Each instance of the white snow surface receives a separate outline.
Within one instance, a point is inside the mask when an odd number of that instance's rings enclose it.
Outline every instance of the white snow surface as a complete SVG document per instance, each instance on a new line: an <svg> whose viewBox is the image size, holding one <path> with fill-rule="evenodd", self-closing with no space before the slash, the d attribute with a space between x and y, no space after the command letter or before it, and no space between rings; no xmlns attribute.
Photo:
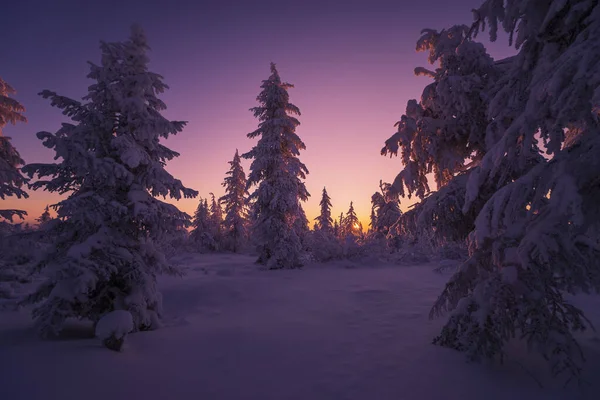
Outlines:
<svg viewBox="0 0 600 400"><path fill-rule="evenodd" d="M132 331L134 327L133 322L133 318L130 312L125 310L115 310L104 315L98 322L96 326L95 333L96 337L102 340L106 339L114 335L115 339L120 339Z"/></svg>
<svg viewBox="0 0 600 400"><path fill-rule="evenodd" d="M428 320L429 309L452 272L434 273L435 265L401 266L382 263L377 260L308 265L300 270L267 271L254 264L255 256L181 254L176 260L188 269L185 278L167 277L158 281L164 297L165 326L156 331L132 333L128 337L128 351L124 353L108 352L94 340L91 325L73 321L58 339L40 340L33 330L28 310L0 311L0 399L20 400L85 399L191 399L330 400L471 399L502 400L597 399L600 392L600 358L600 337L591 331L579 338L588 359L584 375L588 382L580 387L573 385L563 388L563 381L551 378L545 371L545 364L527 353L523 344L511 344L509 359L502 365L467 363L462 353L432 345L431 340L439 331L444 320ZM580 296L573 300L583 307L596 325L600 325L600 297Z"/></svg>

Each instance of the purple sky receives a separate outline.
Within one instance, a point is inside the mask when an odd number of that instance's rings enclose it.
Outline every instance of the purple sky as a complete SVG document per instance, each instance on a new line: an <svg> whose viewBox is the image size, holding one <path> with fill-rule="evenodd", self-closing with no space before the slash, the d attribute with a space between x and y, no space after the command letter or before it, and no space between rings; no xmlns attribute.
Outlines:
<svg viewBox="0 0 600 400"><path fill-rule="evenodd" d="M276 62L282 79L295 85L290 91L290 99L302 112L298 133L308 147L300 156L310 171L306 184L312 196L305 206L309 219L316 217L322 188L326 186L332 199L334 216L346 211L351 200L364 224L370 212L370 196L378 187L379 180L392 181L402 167L399 159L382 157L379 152L384 142L395 130L393 126L403 113L407 100L418 97L429 79L412 75L415 66L426 66L426 54L415 52L415 43L423 28L441 29L459 23L471 24L471 9L479 5L482 0L458 0L451 3L436 0L408 2L398 0L294 1L239 0L201 1L33 1L21 0L3 5L2 57L0 75L18 91L16 97L26 107L29 123L4 128L5 135L10 136L26 162L52 162L53 152L43 147L34 134L41 130L56 131L64 116L36 94L45 88L78 99L85 95L89 84L87 61L99 62L99 40L112 41L127 40L131 23L140 23L146 31L152 51L150 69L163 75L171 89L161 96L168 106L166 118L190 121L182 134L167 141L166 145L181 153L181 157L167 165L168 170L206 198L209 192L222 195L221 183L236 148L242 153L248 151L256 141L245 137L258 125L248 108L255 106L261 80L269 77L269 62ZM31 219L37 218L45 205L59 199L38 190L27 200L6 200L3 208L17 207L28 211ZM512 54L505 39L489 46L484 33L480 38L496 59ZM198 200L187 200L176 203L182 210L192 213ZM412 201L402 201L405 210Z"/></svg>

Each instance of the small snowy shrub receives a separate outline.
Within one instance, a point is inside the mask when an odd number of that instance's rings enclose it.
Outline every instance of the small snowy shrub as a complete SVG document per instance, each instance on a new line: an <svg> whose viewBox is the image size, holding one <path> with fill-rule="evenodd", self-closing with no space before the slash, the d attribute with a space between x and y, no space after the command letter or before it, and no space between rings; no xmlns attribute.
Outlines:
<svg viewBox="0 0 600 400"><path fill-rule="evenodd" d="M42 232L34 230L25 231L21 230L14 231L4 236L0 236L0 298L16 298L23 284L30 283L37 264L49 246Z"/></svg>
<svg viewBox="0 0 600 400"><path fill-rule="evenodd" d="M96 324L95 333L96 337L102 341L103 345L112 350L117 351L122 351L123 345L125 341L127 334L134 330L133 318L130 312L123 310L115 310L104 315Z"/></svg>
<svg viewBox="0 0 600 400"><path fill-rule="evenodd" d="M343 248L340 242L333 234L334 233L324 230L315 230L310 233L309 238L310 251L313 259L318 261L325 262L335 259L339 259L343 257Z"/></svg>

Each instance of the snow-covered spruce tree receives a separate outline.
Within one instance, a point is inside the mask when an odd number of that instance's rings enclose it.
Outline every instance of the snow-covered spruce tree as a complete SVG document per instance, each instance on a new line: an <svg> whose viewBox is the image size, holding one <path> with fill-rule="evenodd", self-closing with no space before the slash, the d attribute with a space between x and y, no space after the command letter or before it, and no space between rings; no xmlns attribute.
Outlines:
<svg viewBox="0 0 600 400"><path fill-rule="evenodd" d="M315 219L317 223L317 228L324 231L333 233L333 220L331 216L331 209L332 205L331 200L324 186L322 193L322 198L320 202L320 214Z"/></svg>
<svg viewBox="0 0 600 400"><path fill-rule="evenodd" d="M371 219L371 228L373 232L385 237L387 236L391 228L398 220L402 214L400 209L400 205L397 192L393 190L390 184L380 181L380 192L376 192L371 198L372 207L372 211L374 214Z"/></svg>
<svg viewBox="0 0 600 400"><path fill-rule="evenodd" d="M331 217L331 199L324 187L320 204L321 211L320 215L315 218L315 228L311 235L310 251L313 258L319 261L328 261L332 259L339 258L343 255L343 248L340 239L338 238L339 228L336 220L335 223Z"/></svg>
<svg viewBox="0 0 600 400"><path fill-rule="evenodd" d="M18 101L10 97L16 93L14 89L0 77L0 199L4 200L6 197L15 196L18 198L27 198L28 194L20 188L25 184L26 180L18 168L25 163L18 152L12 145L10 141L10 137L3 136L3 129L9 123L14 124L27 121L23 113L25 109ZM15 215L23 219L27 212L20 210L6 210L0 209L0 218L11 221Z"/></svg>
<svg viewBox="0 0 600 400"><path fill-rule="evenodd" d="M21 229L22 225L12 225L13 217L17 216L22 219L27 215L26 211L11 209L0 209L0 298L15 298L15 290L19 285L27 280L26 276L28 272L26 266L33 258L37 251L37 243L31 238L32 234ZM9 123L14 124L27 121L23 115L24 107L16 100L10 97L17 92L0 77L0 201L12 196L19 198L25 198L29 196L22 188L26 181L19 168L24 162L12 144L9 137L3 136L3 129Z"/></svg>
<svg viewBox="0 0 600 400"><path fill-rule="evenodd" d="M271 76L261 84L262 91L257 98L259 106L251 109L260 122L257 130L248 134L249 138L259 137L257 144L242 157L252 159L247 187L258 186L251 196L255 201L252 232L258 245L259 255L258 262L272 269L297 267L301 265L300 259L302 250L301 239L294 228L296 219L301 217L300 202L308 199L309 194L302 180L306 178L307 168L298 158L300 151L305 149L305 145L295 131L300 122L292 115L300 115L299 109L289 102L288 89L294 85L282 82L274 63L271 63Z"/></svg>
<svg viewBox="0 0 600 400"><path fill-rule="evenodd" d="M432 310L432 316L452 310L451 317L434 342L466 352L473 358L503 358L505 342L518 335L548 361L553 372L579 376L583 356L573 333L585 329L588 323L583 313L566 299L565 293L596 292L600 291L600 251L598 229L600 221L600 71L600 6L597 1L560 0L508 2L488 0L476 12L477 27L489 24L491 40L495 40L499 23L510 35L511 42L516 31L515 47L520 51L509 63L490 100L486 141L491 145L475 171L469 176L464 210L469 211L489 181L497 182L499 188L478 214L470 241L470 257L450 280ZM548 153L548 159L527 170L527 156L540 137ZM507 165L523 171L516 179L507 174Z"/></svg>
<svg viewBox="0 0 600 400"><path fill-rule="evenodd" d="M377 216L375 212L375 204L373 200L373 198L377 192L372 196L372 205L371 212L369 218L369 225L368 234L370 235L376 232L375 227L376 229L377 223Z"/></svg>
<svg viewBox="0 0 600 400"><path fill-rule="evenodd" d="M346 235L345 230L345 219L344 214L345 213L341 212L338 220L335 221L338 223L337 237L342 240L344 239Z"/></svg>
<svg viewBox="0 0 600 400"><path fill-rule="evenodd" d="M394 228L405 237L421 238L437 236L440 242L457 240L464 241L468 233L473 229L476 212L466 215L462 214L466 190L466 179L461 174L470 175L493 142L486 132L488 125L487 108L492 87L505 68L505 62L495 63L482 45L469 39L469 27L459 25L443 31L425 30L417 43L417 51L428 51L430 63L439 62L439 66L434 72L420 67L415 69L415 74L433 77L433 82L424 88L420 102L411 99L407 104L406 112L396 124L398 131L386 141L382 154L400 155L404 168L390 187L403 197L414 195L421 199L421 204L404 214ZM431 198L427 175L432 172L438 191ZM488 191L482 191L475 208L480 209L489 196ZM420 215L427 208L428 213ZM450 192L445 187L453 187ZM511 178L516 174L508 173Z"/></svg>
<svg viewBox="0 0 600 400"><path fill-rule="evenodd" d="M211 224L209 207L207 199L200 198L199 203L192 219L192 229L190 233L190 239L192 243L192 247L196 250L203 252L204 251L213 251L217 249L217 245L212 235L211 228Z"/></svg>
<svg viewBox="0 0 600 400"><path fill-rule="evenodd" d="M160 143L160 139L181 132L186 122L168 121L159 113L167 107L157 96L167 88L161 76L148 70L147 43L142 29L134 25L129 41L114 43L101 42L101 65L90 64L89 78L94 80L82 103L45 90L40 94L72 119L74 123L64 123L56 133L41 132L37 134L47 148L55 149L57 164L28 164L22 169L31 177L36 175L40 178L31 186L68 196L57 204L57 214L60 221L53 229L56 239L55 247L40 264L48 279L23 303L36 303L33 314L42 335L60 332L67 317L84 318L96 322L105 314L116 309L128 310L132 314L136 331L158 327L162 309L162 298L156 287L156 275L164 273L178 273L177 269L168 263L158 246L168 234L189 223L189 216L172 205L159 200L157 196L170 197L175 199L195 197L197 192L185 187L165 170L165 163L179 155Z"/></svg>
<svg viewBox="0 0 600 400"><path fill-rule="evenodd" d="M445 185L438 190L430 193L406 212L402 214L392 230L393 234L402 237L407 240L419 243L438 249L446 245L454 243L461 245L465 244L468 234L473 230L476 216L490 194L486 193L478 200L478 204L465 213L461 210L465 202L468 178L475 169L471 169L466 172L457 174Z"/></svg>
<svg viewBox="0 0 600 400"><path fill-rule="evenodd" d="M47 204L44 211L39 218L38 218L35 220L41 224L43 224L50 221L52 219L49 211L49 207Z"/></svg>
<svg viewBox="0 0 600 400"><path fill-rule="evenodd" d="M353 202L351 202L346 216L342 218L343 214L340 217L343 222L340 225L339 232L341 236L339 237L338 242L341 246L341 253L342 257L352 258L359 256L366 249L362 247L364 238L362 230L362 225L357 216L353 206Z"/></svg>
<svg viewBox="0 0 600 400"><path fill-rule="evenodd" d="M223 215L223 211L220 204L213 193L209 193L211 197L211 201L209 211L209 220L210 232L216 243L218 251L222 246L222 233Z"/></svg>
<svg viewBox="0 0 600 400"><path fill-rule="evenodd" d="M233 160L229 162L230 168L222 185L225 187L226 194L219 199L220 203L224 205L225 211L225 217L223 222L224 236L223 240L226 246L234 252L238 251L245 246L247 241L248 229L248 217L247 202L248 192L246 188L246 178L237 148Z"/></svg>
<svg viewBox="0 0 600 400"><path fill-rule="evenodd" d="M50 233L51 229L54 224L59 222L52 217L50 213L50 207L47 205L45 208L43 213L36 220L38 223L38 227L37 231L38 235L38 240L45 243L50 244L53 242L53 237Z"/></svg>
<svg viewBox="0 0 600 400"><path fill-rule="evenodd" d="M415 69L415 74L433 78L433 82L424 88L420 102L411 99L407 104L406 112L395 125L398 129L396 133L386 141L381 153L385 155L395 156L399 153L405 167L393 182L393 186L401 196L415 195L421 199L430 192L427 175L431 172L438 189L446 184L456 173L465 169L466 164L480 160L485 150L485 129L487 125L485 93L490 80L495 78L494 63L481 44L468 40L469 27L461 25L439 32L432 30L425 30L417 43L417 51L429 51L429 63L439 62L439 66L434 72L421 67Z"/></svg>
<svg viewBox="0 0 600 400"><path fill-rule="evenodd" d="M369 218L369 228L367 232L368 236L372 238L379 237L383 236L378 232L377 227L378 226L376 210L383 202L381 200L381 193L375 192L371 197L371 212Z"/></svg>
<svg viewBox="0 0 600 400"><path fill-rule="evenodd" d="M360 223L353 206L353 202L351 202L349 208L348 212L343 220L344 221L343 225L343 229L346 236L351 236L356 237L360 236L361 231L360 230Z"/></svg>
<svg viewBox="0 0 600 400"><path fill-rule="evenodd" d="M294 222L294 229L297 235L300 239L303 248L306 248L306 240L307 236L310 232L309 222L307 218L304 210L300 202L298 208L298 214Z"/></svg>

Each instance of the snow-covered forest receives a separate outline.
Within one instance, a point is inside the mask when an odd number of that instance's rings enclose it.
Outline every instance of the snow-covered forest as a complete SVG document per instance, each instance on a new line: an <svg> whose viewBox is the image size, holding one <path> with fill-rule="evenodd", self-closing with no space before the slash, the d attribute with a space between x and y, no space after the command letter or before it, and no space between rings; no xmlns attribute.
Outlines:
<svg viewBox="0 0 600 400"><path fill-rule="evenodd" d="M311 166L303 164L302 104L294 105L294 92L303 90L281 77L276 62L265 66L264 80L257 82L256 103L248 105L255 122L230 148L229 169L222 171L222 187L203 193L189 187L167 169L181 154L169 148L169 136L186 134L186 121L168 120L163 96L168 79L153 71L153 54L142 26L132 25L129 39L100 43L99 62L89 62L87 91L78 100L41 87L39 95L69 121L37 133L39 144L53 153L53 163L24 160L8 135L13 124L27 124L27 105L19 101L18 91L0 77L0 322L0 399L82 398L347 399L496 398L551 399L600 397L600 335L594 329L600 322L600 3L596 0L486 0L473 12L475 20L416 32L416 51L426 54L430 66L414 66L415 79L424 84L420 98L397 105L400 119L381 135L381 157L392 157L390 182L373 177L380 190L363 194L371 203L370 215L357 215L355 199L334 198L326 185L316 193L307 190ZM20 209L4 209L2 199L25 199L35 191L61 196L35 217ZM480 39L507 40L515 55L495 60ZM311 221L304 210L309 197L318 199L319 215ZM198 206L191 216L176 206L180 199L194 199ZM346 211L334 216L333 206Z"/></svg>

